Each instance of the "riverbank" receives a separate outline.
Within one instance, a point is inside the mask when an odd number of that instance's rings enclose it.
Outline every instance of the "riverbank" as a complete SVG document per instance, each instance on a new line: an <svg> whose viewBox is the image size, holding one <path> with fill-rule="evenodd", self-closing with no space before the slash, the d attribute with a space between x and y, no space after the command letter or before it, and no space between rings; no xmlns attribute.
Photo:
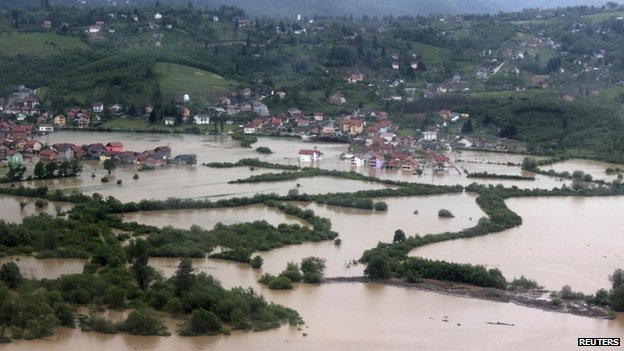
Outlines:
<svg viewBox="0 0 624 351"><path fill-rule="evenodd" d="M548 299L543 296L549 291L543 290L515 291L510 291L491 288L487 288L470 285L437 280L425 279L415 283L411 283L401 279L374 280L364 277L332 277L323 279L322 284L349 283L360 283L384 285L416 289L422 291L433 292L452 296L479 299L497 302L510 303L529 308L539 309L545 311L566 313L579 316L601 319L614 319L607 309L601 307L589 306L582 302L578 301L563 301L563 305L559 306L554 304Z"/></svg>

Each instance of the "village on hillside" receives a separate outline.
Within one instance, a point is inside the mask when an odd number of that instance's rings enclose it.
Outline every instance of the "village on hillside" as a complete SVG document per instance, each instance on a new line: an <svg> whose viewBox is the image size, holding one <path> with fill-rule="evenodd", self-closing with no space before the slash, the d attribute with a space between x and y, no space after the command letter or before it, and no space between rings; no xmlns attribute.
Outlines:
<svg viewBox="0 0 624 351"><path fill-rule="evenodd" d="M241 91L222 96L204 113L198 113L193 118L188 95L181 97L178 107L182 113L180 123L200 125L214 123L218 119L236 131L245 135L288 136L300 136L304 141L345 143L350 145L344 156L352 167L365 167L377 169L397 169L420 175L427 166L438 172L448 171L451 166L448 154L453 148L508 150L511 144L507 142L492 142L488 139L453 135L442 132L452 125L469 122L470 115L441 109L423 130L417 130L415 135L397 134L398 130L385 111L377 111L361 108L340 116L327 116L320 111L307 115L297 108L289 108L285 114L273 115L262 101L266 94L275 94L281 99L285 92L255 92L248 87ZM63 114L55 114L40 109L40 103L33 90L21 86L2 107L2 118L0 122L0 161L15 164L36 156L42 161L74 159L100 159L113 158L121 164L135 164L147 167L156 167L167 163L184 164L191 163L191 155L180 155L171 159L171 150L166 146L144 151L125 151L119 141L106 144L76 145L68 143L46 145L38 140L39 136L64 128L97 129L104 112L123 118L128 118L126 110L118 104L106 106L96 101L91 107L70 108ZM301 163L315 163L324 159L320 150L303 149L296 155ZM235 122L246 112L251 114L251 120L236 127ZM165 127L177 125L174 117L166 117L161 121ZM152 106L144 106L144 114L150 114ZM232 103L238 96L244 96L242 102Z"/></svg>

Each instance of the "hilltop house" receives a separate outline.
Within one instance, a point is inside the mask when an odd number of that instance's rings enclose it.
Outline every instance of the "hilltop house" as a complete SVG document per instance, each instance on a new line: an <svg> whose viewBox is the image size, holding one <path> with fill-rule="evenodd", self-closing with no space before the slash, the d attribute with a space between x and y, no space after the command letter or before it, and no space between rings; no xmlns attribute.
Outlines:
<svg viewBox="0 0 624 351"><path fill-rule="evenodd" d="M92 106L92 111L96 113L100 113L104 111L104 104L101 102L94 102Z"/></svg>
<svg viewBox="0 0 624 351"><path fill-rule="evenodd" d="M358 118L348 118L348 117L343 119L342 124L342 132L345 133L352 135L357 135L361 134L364 130L364 122L362 119Z"/></svg>
<svg viewBox="0 0 624 351"><path fill-rule="evenodd" d="M200 125L209 124L210 122L210 115L206 114L201 114L194 116L194 124Z"/></svg>

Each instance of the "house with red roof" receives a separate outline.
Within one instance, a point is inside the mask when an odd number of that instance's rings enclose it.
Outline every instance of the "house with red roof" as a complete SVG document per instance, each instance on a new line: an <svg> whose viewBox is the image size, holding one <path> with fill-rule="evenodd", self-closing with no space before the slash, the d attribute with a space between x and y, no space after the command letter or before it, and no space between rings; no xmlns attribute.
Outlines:
<svg viewBox="0 0 624 351"><path fill-rule="evenodd" d="M110 142L105 145L106 151L109 153L116 153L123 152L123 145L121 142L115 141L114 142Z"/></svg>
<svg viewBox="0 0 624 351"><path fill-rule="evenodd" d="M315 162L319 161L323 159L323 153L315 149L301 149L298 154L299 163L300 162Z"/></svg>

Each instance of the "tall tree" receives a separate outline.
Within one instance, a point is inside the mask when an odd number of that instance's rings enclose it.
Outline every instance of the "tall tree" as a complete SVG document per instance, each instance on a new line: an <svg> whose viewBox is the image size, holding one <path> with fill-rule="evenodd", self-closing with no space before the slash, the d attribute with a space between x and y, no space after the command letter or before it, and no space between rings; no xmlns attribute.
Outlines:
<svg viewBox="0 0 624 351"><path fill-rule="evenodd" d="M142 290L146 290L154 275L154 271L152 267L149 266L149 245L147 241L141 239L137 240L133 240L128 247L128 255L131 268L135 275L135 277L139 286Z"/></svg>
<svg viewBox="0 0 624 351"><path fill-rule="evenodd" d="M174 283L175 291L176 296L181 296L190 289L193 283L194 279L193 273L194 269L190 258L182 258L174 275L172 279Z"/></svg>

